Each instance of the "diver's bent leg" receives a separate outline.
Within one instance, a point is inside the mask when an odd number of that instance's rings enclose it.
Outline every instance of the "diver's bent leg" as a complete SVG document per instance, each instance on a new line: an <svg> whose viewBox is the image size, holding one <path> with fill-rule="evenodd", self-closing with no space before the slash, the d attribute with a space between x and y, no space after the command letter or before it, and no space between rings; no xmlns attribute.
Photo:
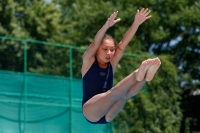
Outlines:
<svg viewBox="0 0 200 133"><path fill-rule="evenodd" d="M121 81L115 86L108 91L104 93L98 94L93 97L86 102L83 106L83 113L86 118L91 121L94 122L98 121L101 118L108 113L108 112L113 105L120 99L124 96L125 96L129 89L136 81L136 75L137 71L135 71Z"/></svg>
<svg viewBox="0 0 200 133"><path fill-rule="evenodd" d="M139 81L132 85L126 95L127 98L130 98L138 94L146 82L146 80L142 80L144 81Z"/></svg>
<svg viewBox="0 0 200 133"><path fill-rule="evenodd" d="M106 115L105 116L106 121L109 122L113 120L123 108L126 102L126 98L124 97L123 97L116 102L114 104L110 109Z"/></svg>
<svg viewBox="0 0 200 133"><path fill-rule="evenodd" d="M137 79L138 77L142 79L145 75L147 70L150 66L152 62L151 59L149 59L145 61L147 62L145 63L143 62L140 67L140 68L136 70L132 73L122 80L115 86L108 91L104 93L98 94L93 97L89 100L83 105L83 113L87 119L93 122L96 122L109 112L112 106L119 100L124 98L127 94L132 85L134 85L137 81L138 83ZM123 99L121 102L121 104L116 104L116 108L118 107L120 108L116 110L114 109L112 110L117 112L115 113L116 115L118 111L120 111L124 104L124 103ZM109 119L113 118L114 117L110 117ZM119 105L121 106L118 106Z"/></svg>
<svg viewBox="0 0 200 133"><path fill-rule="evenodd" d="M126 100L127 99L132 97L138 94L139 92L142 88L146 82L144 79L143 81L139 82L140 81L135 82L129 89L126 95L120 99L115 103L113 105L110 109L106 115L106 121L110 122L111 121L113 120L122 109L124 107Z"/></svg>

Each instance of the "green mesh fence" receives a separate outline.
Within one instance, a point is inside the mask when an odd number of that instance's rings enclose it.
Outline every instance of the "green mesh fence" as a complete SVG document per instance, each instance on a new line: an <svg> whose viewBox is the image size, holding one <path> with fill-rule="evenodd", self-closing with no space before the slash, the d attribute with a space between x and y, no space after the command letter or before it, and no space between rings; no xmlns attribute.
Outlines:
<svg viewBox="0 0 200 133"><path fill-rule="evenodd" d="M111 124L101 125L93 125L87 122L83 116L81 108L82 92L82 85L80 69L82 64L81 57L85 49L85 48L52 43L33 40L22 39L0 36L0 133L112 133L112 128ZM128 55L131 56L138 56L136 55Z"/></svg>
<svg viewBox="0 0 200 133"><path fill-rule="evenodd" d="M72 94L71 102L72 102L70 106L70 99L69 93L70 85L70 79L68 78L35 74L26 74L26 78L23 73L0 71L0 121L0 132L11 133L21 133L25 132L30 133L66 133L70 132L75 133L86 133L93 132L102 133L106 132L109 133L111 130L109 125L92 125L87 122L84 118L81 111L81 99L82 95L81 84L81 79L73 79L72 82L71 96ZM24 92L24 77L26 80L26 95ZM69 129L71 125L71 131Z"/></svg>

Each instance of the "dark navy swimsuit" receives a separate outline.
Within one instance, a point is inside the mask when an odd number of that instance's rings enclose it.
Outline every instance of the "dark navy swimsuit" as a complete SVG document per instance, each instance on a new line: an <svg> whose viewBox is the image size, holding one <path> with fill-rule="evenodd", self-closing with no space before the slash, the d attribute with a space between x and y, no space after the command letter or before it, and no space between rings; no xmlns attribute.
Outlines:
<svg viewBox="0 0 200 133"><path fill-rule="evenodd" d="M98 94L103 93L112 88L113 84L113 72L112 67L109 61L108 66L107 68L103 68L99 67L97 60L96 59L90 68L84 76L83 79L83 94L82 105L83 107L84 103L88 101L89 99ZM86 119L88 121L93 124L104 124L109 123L105 120L105 116L100 119L100 120L96 122L92 122ZM104 89L104 85L106 81L107 78L107 84L105 88Z"/></svg>

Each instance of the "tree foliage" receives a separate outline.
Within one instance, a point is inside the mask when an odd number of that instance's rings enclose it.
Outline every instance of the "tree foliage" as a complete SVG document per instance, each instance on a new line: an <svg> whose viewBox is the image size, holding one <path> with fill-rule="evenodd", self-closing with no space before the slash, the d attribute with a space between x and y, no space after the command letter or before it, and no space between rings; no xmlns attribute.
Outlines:
<svg viewBox="0 0 200 133"><path fill-rule="evenodd" d="M153 81L147 83L143 88L139 94L128 100L123 110L119 115L114 121L114 128L116 133L120 133L122 132L126 133L133 132L143 133L148 132L153 132L157 133L164 132L170 133L175 132L173 133L179 132L180 128L180 123L182 115L180 108L180 91L178 85L178 80L177 69L172 62L172 57L165 55L160 55L160 57L162 64L158 72L154 77ZM143 58L147 58L148 56L138 59L134 59L137 60L132 63L133 69L138 67ZM122 66L124 67L118 68L120 72L117 72L116 75L120 73L123 69L128 66ZM123 74L124 76L127 74ZM126 64L129 65L131 64Z"/></svg>

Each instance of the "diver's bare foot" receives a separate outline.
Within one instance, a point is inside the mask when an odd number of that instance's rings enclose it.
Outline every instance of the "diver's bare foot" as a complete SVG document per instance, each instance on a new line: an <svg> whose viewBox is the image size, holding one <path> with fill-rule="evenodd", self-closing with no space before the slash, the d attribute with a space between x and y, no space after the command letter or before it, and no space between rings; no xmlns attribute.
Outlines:
<svg viewBox="0 0 200 133"><path fill-rule="evenodd" d="M153 59L148 59L144 61L143 61L138 69L136 76L136 78L139 82L140 81L144 80L144 78L148 69L150 68L151 65L152 67Z"/></svg>
<svg viewBox="0 0 200 133"><path fill-rule="evenodd" d="M153 61L152 65L151 65L147 71L146 76L146 81L151 81L152 80L154 76L161 64L161 62L159 58L157 57L158 58L154 58Z"/></svg>

